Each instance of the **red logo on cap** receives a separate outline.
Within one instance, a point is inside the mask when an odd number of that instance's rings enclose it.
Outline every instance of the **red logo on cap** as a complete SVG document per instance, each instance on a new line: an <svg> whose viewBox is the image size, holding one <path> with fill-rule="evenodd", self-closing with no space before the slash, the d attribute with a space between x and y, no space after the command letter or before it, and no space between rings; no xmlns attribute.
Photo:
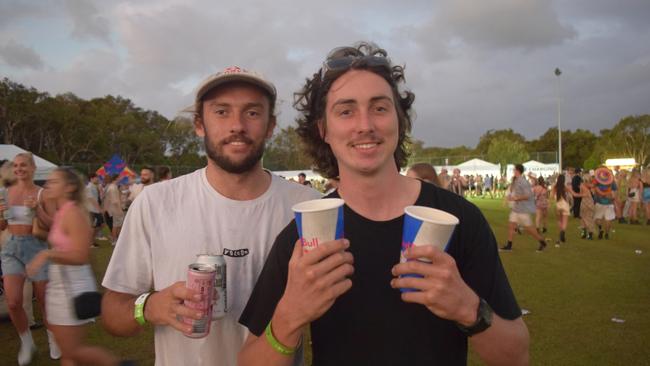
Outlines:
<svg viewBox="0 0 650 366"><path fill-rule="evenodd" d="M232 66L225 69L224 69L223 73L226 74L239 73L244 72L246 71L237 66Z"/></svg>

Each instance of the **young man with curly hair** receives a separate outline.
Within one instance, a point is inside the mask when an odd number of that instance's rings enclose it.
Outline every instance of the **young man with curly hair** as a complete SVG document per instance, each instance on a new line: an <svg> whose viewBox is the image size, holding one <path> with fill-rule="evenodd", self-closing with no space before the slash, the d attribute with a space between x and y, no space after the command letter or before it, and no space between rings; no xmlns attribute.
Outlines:
<svg viewBox="0 0 650 366"><path fill-rule="evenodd" d="M398 170L406 164L411 122L410 111L415 95L398 87L404 80L404 68L391 63L385 51L364 42L356 47L337 48L331 52L322 67L297 94L295 105L302 114L298 121L298 131L321 175L340 178L339 189L328 196L344 198L344 239L328 242L303 255L294 221L279 234L240 321L252 331L239 355L239 365L288 365L295 362L304 327L310 324L314 365L466 365L468 339L479 356L488 364L528 364L528 332L500 261L494 236L481 212L465 199L433 185L400 175ZM415 261L399 264L405 206L413 204L438 208L461 219L446 253L429 246L409 248L407 258L425 258L431 262ZM400 293L400 288L412 288L418 291ZM417 273L421 278L399 276Z"/></svg>

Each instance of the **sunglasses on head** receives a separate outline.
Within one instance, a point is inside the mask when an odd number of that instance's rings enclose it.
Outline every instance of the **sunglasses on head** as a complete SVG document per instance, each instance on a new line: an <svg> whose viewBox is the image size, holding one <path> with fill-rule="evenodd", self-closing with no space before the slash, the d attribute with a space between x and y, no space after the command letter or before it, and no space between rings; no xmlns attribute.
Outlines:
<svg viewBox="0 0 650 366"><path fill-rule="evenodd" d="M390 69L390 63L386 55L385 51L381 50L376 54L370 55L366 55L358 49L353 47L339 47L331 50L322 66L321 77L323 79L327 72L345 70L351 67L355 64L362 64L369 66L382 66Z"/></svg>

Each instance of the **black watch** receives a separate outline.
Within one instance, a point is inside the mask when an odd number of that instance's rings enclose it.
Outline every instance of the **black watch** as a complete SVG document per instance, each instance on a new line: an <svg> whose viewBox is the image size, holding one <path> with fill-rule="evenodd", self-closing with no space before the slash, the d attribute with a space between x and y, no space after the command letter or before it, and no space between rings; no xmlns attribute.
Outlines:
<svg viewBox="0 0 650 366"><path fill-rule="evenodd" d="M484 331L491 326L492 322L493 310L489 305L484 299L480 298L480 300L477 312L477 319L472 325L468 326L464 326L458 323L455 324L465 336L470 337L474 335Z"/></svg>

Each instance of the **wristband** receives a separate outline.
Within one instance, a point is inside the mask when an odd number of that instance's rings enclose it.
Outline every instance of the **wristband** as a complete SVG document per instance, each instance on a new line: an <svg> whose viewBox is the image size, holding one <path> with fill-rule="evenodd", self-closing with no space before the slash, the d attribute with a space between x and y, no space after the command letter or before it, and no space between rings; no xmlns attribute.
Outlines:
<svg viewBox="0 0 650 366"><path fill-rule="evenodd" d="M288 356L292 355L297 351L297 347L294 348L288 347L279 342L274 336L272 331L271 320L265 330L265 336L270 345L274 350L283 355Z"/></svg>
<svg viewBox="0 0 650 366"><path fill-rule="evenodd" d="M146 320L144 316L144 308L149 297L154 292L147 292L149 293L144 293L139 296L136 300L135 302L134 313L134 318L137 322L139 324L143 327L146 323Z"/></svg>

